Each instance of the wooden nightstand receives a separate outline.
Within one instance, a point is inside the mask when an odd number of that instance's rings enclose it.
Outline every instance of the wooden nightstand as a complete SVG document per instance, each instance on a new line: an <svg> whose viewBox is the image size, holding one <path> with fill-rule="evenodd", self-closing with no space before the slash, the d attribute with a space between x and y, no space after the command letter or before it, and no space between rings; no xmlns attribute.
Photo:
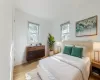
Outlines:
<svg viewBox="0 0 100 80"><path fill-rule="evenodd" d="M100 63L93 61L92 60L91 69L91 75L92 75L100 79Z"/></svg>

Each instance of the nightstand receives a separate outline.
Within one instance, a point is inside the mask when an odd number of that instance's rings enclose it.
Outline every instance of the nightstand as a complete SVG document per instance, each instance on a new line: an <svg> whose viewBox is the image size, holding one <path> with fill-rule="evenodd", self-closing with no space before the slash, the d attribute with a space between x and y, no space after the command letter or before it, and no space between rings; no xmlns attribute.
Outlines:
<svg viewBox="0 0 100 80"><path fill-rule="evenodd" d="M100 79L100 63L93 61L92 60L91 69L91 75L92 75Z"/></svg>

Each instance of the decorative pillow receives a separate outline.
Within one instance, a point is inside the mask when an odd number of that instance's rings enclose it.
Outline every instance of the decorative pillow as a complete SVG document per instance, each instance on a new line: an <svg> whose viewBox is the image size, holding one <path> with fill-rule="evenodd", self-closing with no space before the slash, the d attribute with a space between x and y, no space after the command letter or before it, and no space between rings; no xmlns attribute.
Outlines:
<svg viewBox="0 0 100 80"><path fill-rule="evenodd" d="M74 47L73 46L71 55L77 57L82 58L83 48Z"/></svg>
<svg viewBox="0 0 100 80"><path fill-rule="evenodd" d="M71 55L72 50L73 46L65 46L63 52L65 54Z"/></svg>
<svg viewBox="0 0 100 80"><path fill-rule="evenodd" d="M74 47L83 48L82 57L87 57L87 53L86 48L85 46L76 46Z"/></svg>

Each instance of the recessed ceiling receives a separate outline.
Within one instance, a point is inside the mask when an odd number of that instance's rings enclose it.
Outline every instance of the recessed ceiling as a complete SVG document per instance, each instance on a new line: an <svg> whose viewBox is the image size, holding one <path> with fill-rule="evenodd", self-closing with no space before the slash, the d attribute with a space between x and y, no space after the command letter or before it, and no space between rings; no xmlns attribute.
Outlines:
<svg viewBox="0 0 100 80"><path fill-rule="evenodd" d="M72 8L76 9L80 6L78 5L81 5L85 2L87 1L88 2L92 0L16 0L16 8L20 9L25 12L41 18L49 19L53 19L56 18L61 17L66 14L67 16L68 12L70 15L71 11L72 10L74 9Z"/></svg>

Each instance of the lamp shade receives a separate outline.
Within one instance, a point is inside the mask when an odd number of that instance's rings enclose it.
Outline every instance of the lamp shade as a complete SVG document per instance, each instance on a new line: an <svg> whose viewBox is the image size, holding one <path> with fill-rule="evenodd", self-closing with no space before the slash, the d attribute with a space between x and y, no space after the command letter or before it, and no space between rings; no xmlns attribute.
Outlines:
<svg viewBox="0 0 100 80"><path fill-rule="evenodd" d="M99 50L100 52L100 42L93 42L93 50Z"/></svg>
<svg viewBox="0 0 100 80"><path fill-rule="evenodd" d="M58 46L61 46L61 42L56 42L57 47Z"/></svg>

